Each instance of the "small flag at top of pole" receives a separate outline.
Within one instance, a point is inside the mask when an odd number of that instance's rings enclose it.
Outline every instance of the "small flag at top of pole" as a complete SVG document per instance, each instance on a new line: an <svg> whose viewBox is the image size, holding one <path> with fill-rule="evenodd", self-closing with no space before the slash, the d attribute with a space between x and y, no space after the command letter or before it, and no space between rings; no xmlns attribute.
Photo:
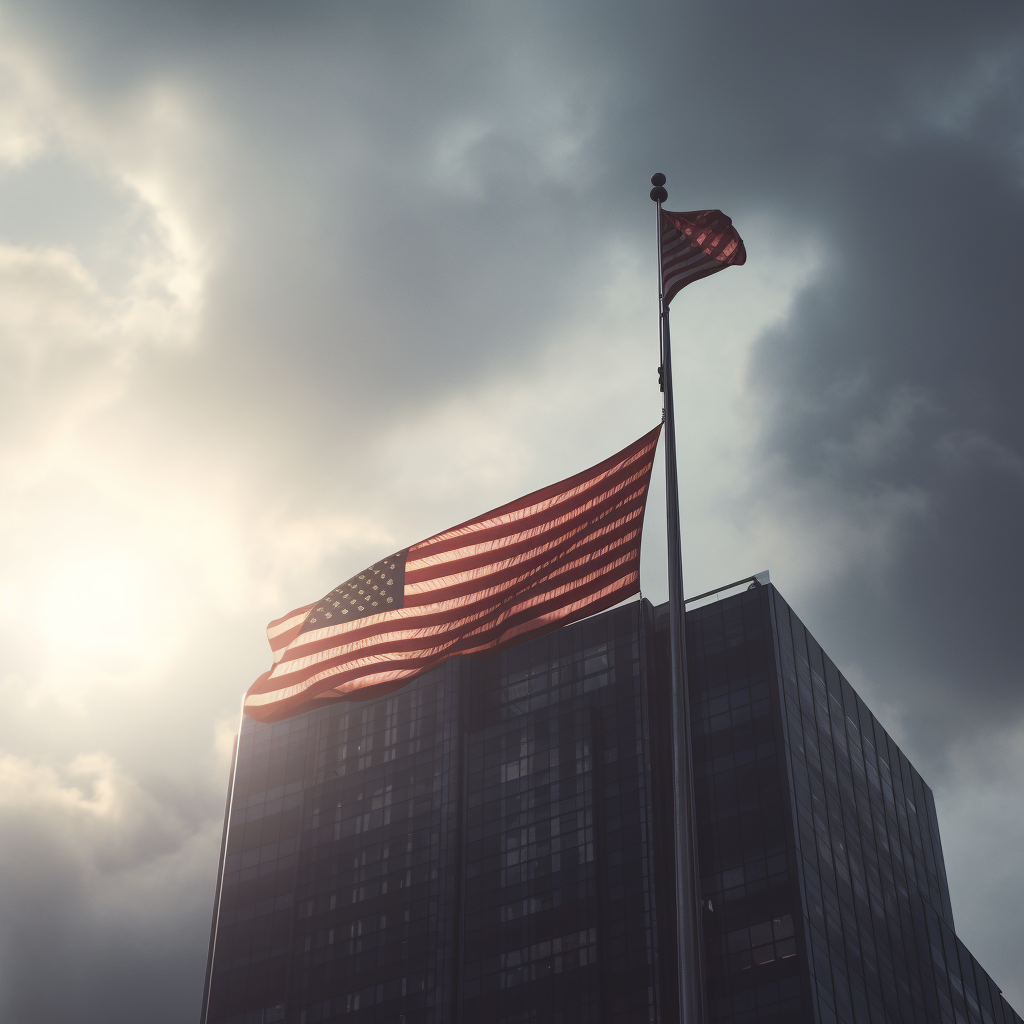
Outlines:
<svg viewBox="0 0 1024 1024"><path fill-rule="evenodd" d="M675 295L686 285L731 266L744 265L746 258L745 247L730 218L719 210L676 212L661 209L660 242L663 301L667 307ZM665 188L665 176L659 172L652 177L651 199L660 204L667 200L668 194Z"/></svg>

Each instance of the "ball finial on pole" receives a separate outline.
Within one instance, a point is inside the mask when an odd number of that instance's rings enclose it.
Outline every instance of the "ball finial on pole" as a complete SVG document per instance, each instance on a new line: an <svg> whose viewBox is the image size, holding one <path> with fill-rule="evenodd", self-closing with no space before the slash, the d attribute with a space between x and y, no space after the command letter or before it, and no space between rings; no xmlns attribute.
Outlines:
<svg viewBox="0 0 1024 1024"><path fill-rule="evenodd" d="M661 203L665 202L668 198L668 194L664 186L666 182L666 177L663 173L657 172L652 176L651 181L655 187L651 190L650 196L653 201Z"/></svg>

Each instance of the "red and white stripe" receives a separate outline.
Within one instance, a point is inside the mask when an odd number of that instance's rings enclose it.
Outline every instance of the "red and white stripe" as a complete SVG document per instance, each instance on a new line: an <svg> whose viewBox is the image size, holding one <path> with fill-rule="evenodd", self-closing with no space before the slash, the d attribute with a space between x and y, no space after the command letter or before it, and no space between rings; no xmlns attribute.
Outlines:
<svg viewBox="0 0 1024 1024"><path fill-rule="evenodd" d="M338 700L364 699L395 690L413 677L456 655L487 656L609 607L638 591L642 521L660 426L623 451L595 467L412 546L407 551L403 607L304 632L301 627L314 604L301 607L268 624L268 636L276 663L247 692L244 711L253 718L272 722Z"/></svg>
<svg viewBox="0 0 1024 1024"><path fill-rule="evenodd" d="M729 217L717 210L678 213L662 210L661 234L662 286L665 306L687 284L722 270L731 265L742 265L746 258L745 248Z"/></svg>

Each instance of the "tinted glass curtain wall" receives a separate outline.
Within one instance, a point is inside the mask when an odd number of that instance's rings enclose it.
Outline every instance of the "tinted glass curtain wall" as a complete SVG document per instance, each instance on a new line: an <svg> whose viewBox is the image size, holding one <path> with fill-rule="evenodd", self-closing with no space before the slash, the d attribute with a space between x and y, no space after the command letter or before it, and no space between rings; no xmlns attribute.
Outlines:
<svg viewBox="0 0 1024 1024"><path fill-rule="evenodd" d="M204 1004L208 1024L350 1022L669 1022L677 1018L666 611L643 601L612 610L483 661L452 660L390 696L321 709L271 726L246 720L238 742ZM698 609L687 616L711 1020L718 1021L1020 1021L955 935L931 793L773 588L765 585Z"/></svg>
<svg viewBox="0 0 1024 1024"><path fill-rule="evenodd" d="M272 726L245 721L239 742L208 999L208 1021L534 1021L655 1020L656 1011L651 778L639 607L635 604L575 625L486 661L453 660L387 698L332 706Z"/></svg>
<svg viewBox="0 0 1024 1024"><path fill-rule="evenodd" d="M687 613L687 637L695 750L699 853L702 880L710 1017L715 1022L780 1021L859 1022L1020 1022L996 986L955 935L932 791L773 586L764 586Z"/></svg>

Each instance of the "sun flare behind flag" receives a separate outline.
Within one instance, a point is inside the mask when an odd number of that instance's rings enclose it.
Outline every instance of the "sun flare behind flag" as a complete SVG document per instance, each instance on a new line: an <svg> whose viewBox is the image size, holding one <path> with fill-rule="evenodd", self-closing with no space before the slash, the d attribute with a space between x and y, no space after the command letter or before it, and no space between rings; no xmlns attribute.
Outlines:
<svg viewBox="0 0 1024 1024"><path fill-rule="evenodd" d="M250 687L244 702L245 714L260 721L276 721L337 701L369 698L395 690L419 674L456 655L487 656L608 608L638 591L642 525L653 460L661 429L660 425L632 445L594 467L384 558L331 591L322 599L270 622L267 631L276 664Z"/></svg>
<svg viewBox="0 0 1024 1024"><path fill-rule="evenodd" d="M677 213L661 209L661 242L662 286L665 306L686 285L731 266L744 265L746 258L745 247L730 218L718 210L712 210Z"/></svg>

